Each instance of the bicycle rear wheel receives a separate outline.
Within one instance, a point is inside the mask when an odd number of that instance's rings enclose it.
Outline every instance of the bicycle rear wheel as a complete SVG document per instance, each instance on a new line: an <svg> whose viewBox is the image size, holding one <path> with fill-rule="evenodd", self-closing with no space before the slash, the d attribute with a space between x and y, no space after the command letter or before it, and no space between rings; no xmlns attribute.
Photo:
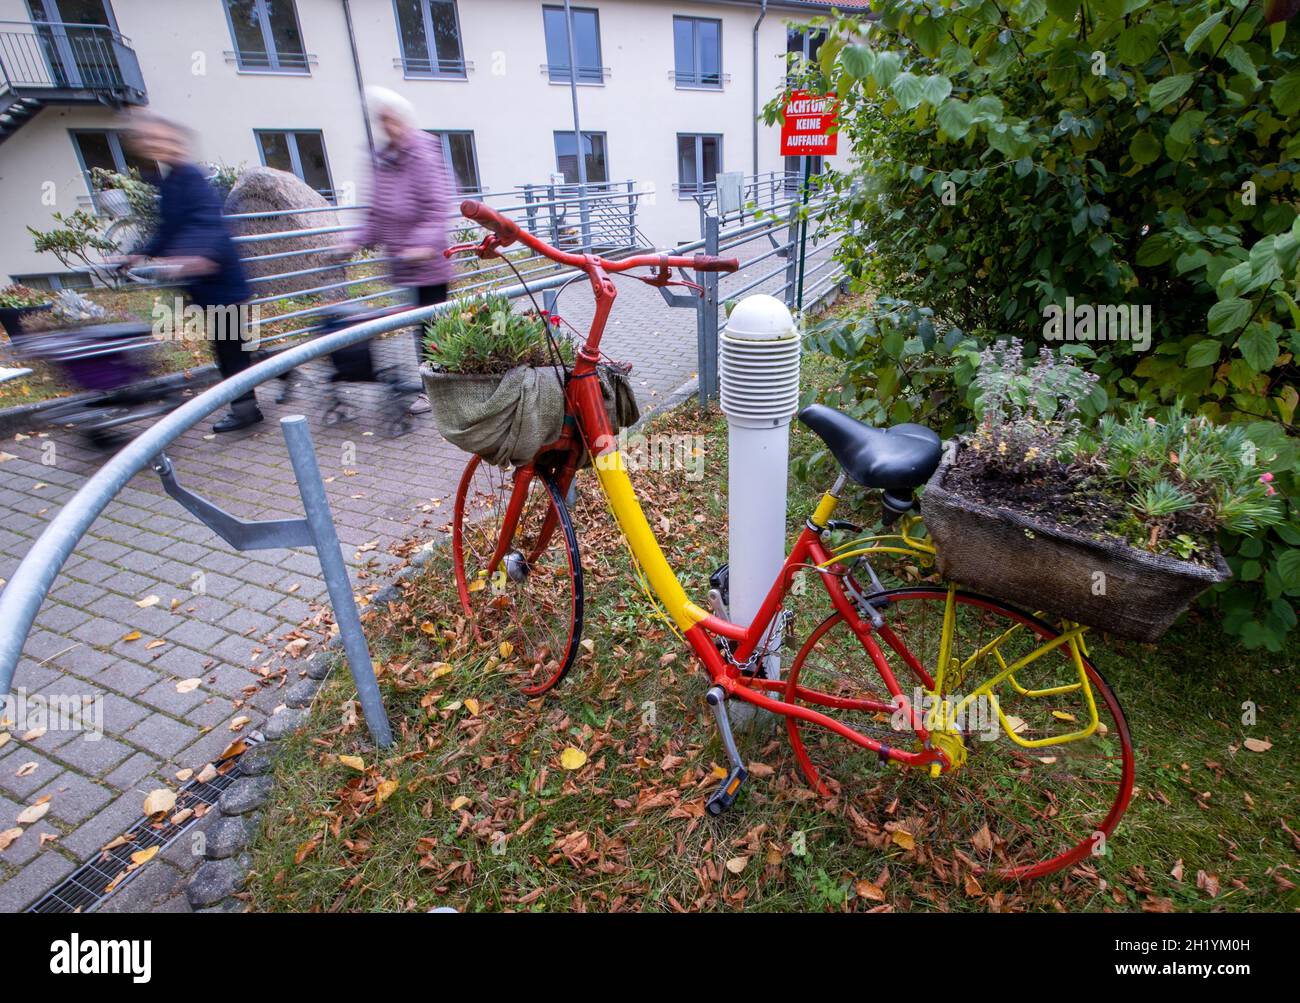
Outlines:
<svg viewBox="0 0 1300 1003"><path fill-rule="evenodd" d="M1082 651L1076 664L1069 642L1045 651L992 690L996 703L984 697L966 705L961 722L965 764L934 779L920 768L882 769L879 756L820 728L786 717L797 762L811 786L821 794L840 793L853 802L870 801L863 814L879 825L903 825L922 855L966 861L974 870L1013 879L1037 878L1101 853L1131 798L1135 760L1128 724L1111 688ZM814 708L891 747L916 751L921 743L900 716L844 709L845 700L892 700L862 644L838 612L811 631L791 666L785 700ZM941 693L956 703L1002 669L1043 648L1060 634L1048 624L993 599L956 593L951 654ZM947 589L918 587L887 591L888 605L880 606L898 644L880 643L887 661L904 689L915 676L906 669L908 654L937 677ZM1093 733L1070 741L1025 748L1008 737L998 711L1022 741L1042 742L1085 731L1090 722L1089 691L1098 714ZM917 691L905 692L909 703L920 708ZM1080 663L1089 686L1081 686Z"/></svg>
<svg viewBox="0 0 1300 1003"><path fill-rule="evenodd" d="M507 666L513 666L520 689L528 696L543 694L560 682L575 660L581 637L583 614L583 577L576 535L563 495L552 479L528 470L505 471L474 456L467 465L456 496L453 529L453 560L460 602L480 642L492 646ZM505 548L497 547L507 530L513 500L519 511ZM500 548L504 555L495 567L492 562Z"/></svg>

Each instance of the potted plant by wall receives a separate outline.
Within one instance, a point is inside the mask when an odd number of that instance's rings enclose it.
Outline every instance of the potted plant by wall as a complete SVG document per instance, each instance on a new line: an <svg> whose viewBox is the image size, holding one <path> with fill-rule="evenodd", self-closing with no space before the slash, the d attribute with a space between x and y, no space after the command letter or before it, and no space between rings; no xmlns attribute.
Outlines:
<svg viewBox="0 0 1300 1003"><path fill-rule="evenodd" d="M1091 391L1096 378L1044 349L1036 363L1026 364L1018 340L984 349L975 382L977 429L951 450L922 493L922 513L938 549L939 571L961 584L1047 614L1086 623L1124 638L1152 642L1161 636L1200 593L1231 576L1215 542L1218 532L1252 535L1281 520L1283 510L1242 426L1218 425L1174 407L1149 416L1133 406L1102 418L1093 429L1083 428L1076 405Z"/></svg>
<svg viewBox="0 0 1300 1003"><path fill-rule="evenodd" d="M543 447L561 437L565 409L564 373L574 362L573 344L558 328L558 319L533 312L515 313L506 297L486 296L443 313L426 327L425 362L421 374L437 428L447 440L498 465L518 465L530 462ZM611 422L616 429L634 423L640 415L625 371L603 364L598 371Z"/></svg>
<svg viewBox="0 0 1300 1003"><path fill-rule="evenodd" d="M51 300L48 294L17 284L13 284L0 288L0 323L12 341L22 336L24 318L37 312L51 309Z"/></svg>

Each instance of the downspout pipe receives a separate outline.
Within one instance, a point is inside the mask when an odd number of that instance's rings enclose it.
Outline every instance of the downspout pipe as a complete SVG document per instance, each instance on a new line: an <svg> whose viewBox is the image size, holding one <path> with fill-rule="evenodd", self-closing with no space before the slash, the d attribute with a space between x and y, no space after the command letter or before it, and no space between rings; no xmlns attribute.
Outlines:
<svg viewBox="0 0 1300 1003"><path fill-rule="evenodd" d="M759 31L767 12L768 0L761 0L760 12L753 29L752 74L752 174L757 177L759 170L759 127L758 123L759 109Z"/></svg>
<svg viewBox="0 0 1300 1003"><path fill-rule="evenodd" d="M350 46L352 61L360 99L368 148L372 158L375 154L376 150L368 106L366 101L364 81L360 62L351 9L349 0L342 0L342 3Z"/></svg>

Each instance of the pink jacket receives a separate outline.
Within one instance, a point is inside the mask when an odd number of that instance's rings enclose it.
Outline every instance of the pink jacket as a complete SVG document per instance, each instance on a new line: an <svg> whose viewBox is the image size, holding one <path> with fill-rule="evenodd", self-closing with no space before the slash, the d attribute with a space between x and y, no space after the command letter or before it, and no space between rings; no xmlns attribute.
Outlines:
<svg viewBox="0 0 1300 1003"><path fill-rule="evenodd" d="M373 163L368 209L363 227L350 238L349 245L353 250L378 245L388 256L397 257L405 250L430 248L436 253L430 258L414 262L395 261L392 265L393 280L399 285L414 286L449 283L453 275L453 265L442 253L448 246L448 218L457 211L453 200L455 191L442 156L441 144L436 138L420 130L412 129L406 135L403 147L388 146L378 153Z"/></svg>

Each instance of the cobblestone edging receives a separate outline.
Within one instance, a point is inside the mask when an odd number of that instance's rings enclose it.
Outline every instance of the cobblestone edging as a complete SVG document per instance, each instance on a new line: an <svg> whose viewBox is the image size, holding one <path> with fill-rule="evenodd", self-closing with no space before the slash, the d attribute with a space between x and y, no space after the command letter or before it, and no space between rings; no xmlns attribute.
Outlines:
<svg viewBox="0 0 1300 1003"><path fill-rule="evenodd" d="M261 810L274 791L273 773L281 741L306 725L312 702L335 666L343 659L339 637L311 658L302 678L288 687L284 696L285 709L267 719L259 734L263 741L244 752L238 761L245 776L233 783L221 796L212 822L206 823L204 861L188 880L185 891L190 907L197 913L245 912L247 903L240 898L252 866L251 848L260 831L263 814ZM372 597L367 609L382 609L400 600L402 583L418 575L433 557L434 548L418 550L392 580ZM635 428L693 398L697 389L697 380L693 378L645 411Z"/></svg>

